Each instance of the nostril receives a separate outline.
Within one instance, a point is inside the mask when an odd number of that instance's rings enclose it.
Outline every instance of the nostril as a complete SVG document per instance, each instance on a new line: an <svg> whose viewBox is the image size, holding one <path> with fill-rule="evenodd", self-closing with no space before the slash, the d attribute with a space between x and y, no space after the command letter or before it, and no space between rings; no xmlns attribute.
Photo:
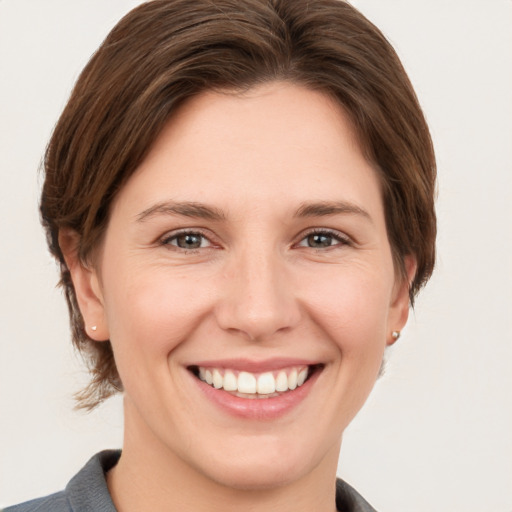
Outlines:
<svg viewBox="0 0 512 512"><path fill-rule="evenodd" d="M302 318L299 305L287 283L279 284L283 277L263 275L261 270L256 269L250 279L244 279L227 286L223 295L216 308L216 319L220 328L232 334L242 335L251 341L262 341L296 327Z"/></svg>

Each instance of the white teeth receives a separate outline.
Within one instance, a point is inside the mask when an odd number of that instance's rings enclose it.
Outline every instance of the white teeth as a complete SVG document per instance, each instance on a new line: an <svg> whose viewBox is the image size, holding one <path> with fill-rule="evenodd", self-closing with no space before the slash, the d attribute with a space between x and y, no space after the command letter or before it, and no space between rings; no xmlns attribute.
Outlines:
<svg viewBox="0 0 512 512"><path fill-rule="evenodd" d="M297 386L303 386L301 385L305 382L308 373L307 368L300 371L297 378Z"/></svg>
<svg viewBox="0 0 512 512"><path fill-rule="evenodd" d="M247 372L240 372L238 376L238 391L242 393L252 394L257 392L256 386L257 384L255 376Z"/></svg>
<svg viewBox="0 0 512 512"><path fill-rule="evenodd" d="M257 375L244 371L238 372L238 376L236 370L226 370L218 368L210 368L198 367L198 375L200 379L217 389L223 389L226 391L242 394L244 398L263 398L277 396L276 393L283 393L297 388L303 385L308 376L308 367L293 367L281 370L276 373L272 372L265 372Z"/></svg>
<svg viewBox="0 0 512 512"><path fill-rule="evenodd" d="M269 372L259 375L257 382L257 392L260 394L270 394L275 392L276 388L276 383L273 374Z"/></svg>
<svg viewBox="0 0 512 512"><path fill-rule="evenodd" d="M234 374L234 373L230 371L226 371L224 375L224 381L223 386L224 390L229 391L237 391L238 389L238 385L237 378Z"/></svg>
<svg viewBox="0 0 512 512"><path fill-rule="evenodd" d="M288 386L290 390L294 390L297 386L297 370L295 369L293 369L288 377Z"/></svg>
<svg viewBox="0 0 512 512"><path fill-rule="evenodd" d="M220 372L216 369L214 369L213 374L213 386L217 389L223 387L223 378Z"/></svg>
<svg viewBox="0 0 512 512"><path fill-rule="evenodd" d="M276 381L275 389L279 392L283 392L288 390L288 378L285 371L280 371L278 374Z"/></svg>

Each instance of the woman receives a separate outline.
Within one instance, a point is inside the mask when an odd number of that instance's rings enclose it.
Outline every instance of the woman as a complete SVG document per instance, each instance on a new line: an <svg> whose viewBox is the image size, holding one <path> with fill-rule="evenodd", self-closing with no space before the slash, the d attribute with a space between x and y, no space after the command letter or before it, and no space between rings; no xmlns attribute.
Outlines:
<svg viewBox="0 0 512 512"><path fill-rule="evenodd" d="M337 0L210 1L154 0L137 8L120 21L85 68L53 134L46 155L41 210L50 248L59 262L71 316L74 343L85 355L91 368L91 385L79 395L80 405L90 409L115 392L124 392L125 437L122 452L104 452L95 456L61 493L11 508L8 512L38 510L226 510L363 511L374 510L355 490L335 477L342 433L364 403L379 373L385 348L396 341L407 319L409 304L433 271L435 218L433 203L435 164L429 132L411 86L397 56L379 31L351 6Z"/></svg>

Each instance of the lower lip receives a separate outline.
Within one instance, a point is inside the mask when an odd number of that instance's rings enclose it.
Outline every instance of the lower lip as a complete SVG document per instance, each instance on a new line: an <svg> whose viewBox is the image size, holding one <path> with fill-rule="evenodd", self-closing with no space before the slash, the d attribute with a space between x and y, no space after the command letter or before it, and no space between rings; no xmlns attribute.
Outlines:
<svg viewBox="0 0 512 512"><path fill-rule="evenodd" d="M192 375L191 375L207 398L220 408L229 414L240 418L256 420L273 420L285 415L305 400L321 371L317 370L302 386L298 387L294 390L288 391L276 397L251 399L238 397L221 389L216 389Z"/></svg>

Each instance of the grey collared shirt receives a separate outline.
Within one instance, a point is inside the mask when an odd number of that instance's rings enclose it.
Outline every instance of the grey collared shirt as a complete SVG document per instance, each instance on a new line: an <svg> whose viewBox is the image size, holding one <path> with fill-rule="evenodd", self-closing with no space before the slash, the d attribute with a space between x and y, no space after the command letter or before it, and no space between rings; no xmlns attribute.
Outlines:
<svg viewBox="0 0 512 512"><path fill-rule="evenodd" d="M108 470L115 466L120 456L121 451L109 450L98 453L92 457L89 461L69 483L63 491L21 504L6 508L3 512L117 512L108 490L105 476ZM336 483L336 507L339 512L376 512L355 490L339 478Z"/></svg>

